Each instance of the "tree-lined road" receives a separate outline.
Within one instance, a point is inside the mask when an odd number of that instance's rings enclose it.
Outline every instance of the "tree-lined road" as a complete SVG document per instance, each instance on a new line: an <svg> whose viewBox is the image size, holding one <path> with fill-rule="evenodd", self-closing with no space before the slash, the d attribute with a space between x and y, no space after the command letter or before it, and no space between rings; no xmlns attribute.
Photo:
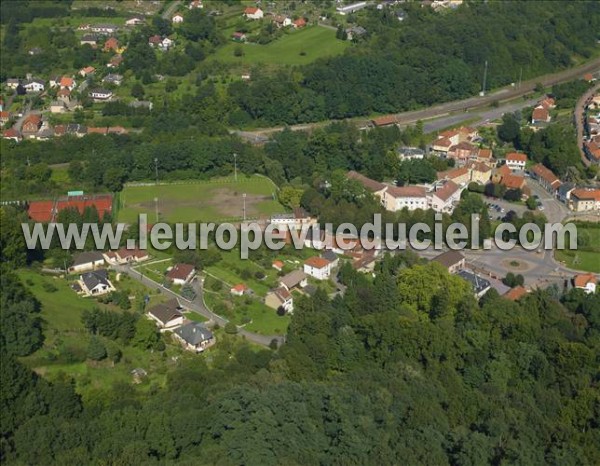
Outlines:
<svg viewBox="0 0 600 466"><path fill-rule="evenodd" d="M575 122L577 133L577 142L581 158L585 166L589 166L591 162L587 157L584 151L584 127L585 109L591 100L593 96L600 88L600 82L586 92L578 101L575 108L574 115Z"/></svg>

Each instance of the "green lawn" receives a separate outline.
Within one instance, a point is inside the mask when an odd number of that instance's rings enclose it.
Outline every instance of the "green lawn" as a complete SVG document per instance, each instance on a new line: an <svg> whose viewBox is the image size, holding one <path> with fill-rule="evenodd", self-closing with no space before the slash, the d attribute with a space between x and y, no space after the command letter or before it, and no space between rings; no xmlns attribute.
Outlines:
<svg viewBox="0 0 600 466"><path fill-rule="evenodd" d="M587 237L586 244L577 250L555 250L555 256L556 260L564 262L567 267L579 270L596 273L600 273L600 228L595 228L578 221L576 224L579 236L584 235Z"/></svg>
<svg viewBox="0 0 600 466"><path fill-rule="evenodd" d="M243 194L246 193L246 215L247 219L269 216L273 213L285 211L283 207L273 198L277 188L271 181L263 177L255 176L251 177L239 176L236 183L232 177L211 179L207 181L187 182L142 186L126 186L120 196L119 222L134 223L140 213L148 213L148 223L157 222L156 210L158 206L158 220L171 222L220 221L240 221L243 217Z"/></svg>
<svg viewBox="0 0 600 466"><path fill-rule="evenodd" d="M209 60L218 60L223 62L241 64L249 64L302 65L310 63L319 58L341 54L350 44L346 41L342 41L335 38L335 31L319 26L309 26L302 30L294 31L266 45L250 44L239 44L232 41L219 49ZM234 51L240 45L245 55L238 57L234 56Z"/></svg>

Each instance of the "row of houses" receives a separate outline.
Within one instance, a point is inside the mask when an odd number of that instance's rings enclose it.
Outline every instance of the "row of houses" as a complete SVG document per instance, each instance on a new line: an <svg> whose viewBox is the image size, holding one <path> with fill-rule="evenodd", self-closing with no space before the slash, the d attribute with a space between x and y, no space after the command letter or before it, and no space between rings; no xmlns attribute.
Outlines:
<svg viewBox="0 0 600 466"><path fill-rule="evenodd" d="M69 136L82 137L87 135L96 134L107 135L111 134L122 135L126 134L130 131L122 126L106 127L87 127L83 125L75 123L51 126L48 120L37 114L30 114L24 120L20 131L14 127L3 131L2 138L19 142L24 139L44 141L56 137Z"/></svg>

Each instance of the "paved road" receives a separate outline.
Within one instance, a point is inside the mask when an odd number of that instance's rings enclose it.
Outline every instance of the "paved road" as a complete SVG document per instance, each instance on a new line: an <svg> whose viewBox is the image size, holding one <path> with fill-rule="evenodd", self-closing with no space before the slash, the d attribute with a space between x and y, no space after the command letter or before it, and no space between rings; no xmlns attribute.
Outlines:
<svg viewBox="0 0 600 466"><path fill-rule="evenodd" d="M588 167L591 163L584 151L584 129L585 109L589 104L593 96L600 88L600 82L586 92L577 102L574 112L574 116L577 133L577 142L581 158L584 164Z"/></svg>
<svg viewBox="0 0 600 466"><path fill-rule="evenodd" d="M205 317L222 326L229 322L228 320L214 313L207 308L204 302L202 286L200 282L196 279L193 285L197 294L196 298L192 301L187 300L180 295L164 287L160 284L143 275L132 267L128 265L112 266L117 271L126 274L148 287L152 289L158 290L170 297L178 298L185 307ZM285 337L280 335L266 336L250 332L238 327L238 334L255 343L268 347L272 340L275 338L280 346L284 341Z"/></svg>
<svg viewBox="0 0 600 466"><path fill-rule="evenodd" d="M600 69L600 57L584 64L561 72L543 76L524 82L518 87L507 86L484 96L475 96L463 100L450 102L419 110L394 114L399 125L405 125L412 124L420 120L429 120L440 117L449 116L453 113L483 109L495 102L506 102L526 95L532 92L538 82L546 86L550 86L577 78L588 72L594 72ZM279 126L252 131L245 131L231 130L230 132L252 141L259 137L267 137L271 134L283 130L285 126ZM309 130L330 124L333 120L328 120L309 124L293 125L288 128L294 130ZM366 126L369 120L362 118L346 120L353 123L360 127ZM521 108L527 106L522 101Z"/></svg>

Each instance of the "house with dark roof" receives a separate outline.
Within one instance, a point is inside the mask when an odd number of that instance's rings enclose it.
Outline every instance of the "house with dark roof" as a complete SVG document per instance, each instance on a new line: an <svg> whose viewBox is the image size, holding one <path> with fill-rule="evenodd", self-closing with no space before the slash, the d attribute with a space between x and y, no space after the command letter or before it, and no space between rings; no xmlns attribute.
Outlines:
<svg viewBox="0 0 600 466"><path fill-rule="evenodd" d="M74 257L72 265L68 269L70 273L78 273L90 270L94 270L98 268L103 266L105 262L102 253L95 251L86 251L78 254Z"/></svg>
<svg viewBox="0 0 600 466"><path fill-rule="evenodd" d="M486 279L474 273L464 270L460 270L457 275L470 283L472 287L475 297L479 299L491 288L491 283Z"/></svg>
<svg viewBox="0 0 600 466"><path fill-rule="evenodd" d="M178 263L169 270L167 274L167 279L173 282L173 284L182 286L190 282L193 278L196 272L196 270L194 266L190 264Z"/></svg>
<svg viewBox="0 0 600 466"><path fill-rule="evenodd" d="M307 277L305 273L301 270L295 270L280 278L279 282L280 286L285 287L289 292L295 288L304 288L307 284Z"/></svg>
<svg viewBox="0 0 600 466"><path fill-rule="evenodd" d="M453 250L449 250L439 255L431 260L438 263L448 270L449 273L456 273L460 270L464 269L466 264L466 260L464 256L458 251Z"/></svg>
<svg viewBox="0 0 600 466"><path fill-rule="evenodd" d="M191 322L187 324L175 329L173 333L175 339L181 343L184 347L184 348L198 353L203 351L215 343L215 338L211 331L206 328L203 324L196 322Z"/></svg>
<svg viewBox="0 0 600 466"><path fill-rule="evenodd" d="M108 272L104 269L100 269L93 271L83 273L80 277L79 284L81 287L82 292L89 296L94 296L106 294L116 290L108 278Z"/></svg>
<svg viewBox="0 0 600 466"><path fill-rule="evenodd" d="M157 323L161 331L172 330L184 324L184 316L181 311L182 309L176 297L166 302L161 303L149 309L147 312L149 318Z"/></svg>

